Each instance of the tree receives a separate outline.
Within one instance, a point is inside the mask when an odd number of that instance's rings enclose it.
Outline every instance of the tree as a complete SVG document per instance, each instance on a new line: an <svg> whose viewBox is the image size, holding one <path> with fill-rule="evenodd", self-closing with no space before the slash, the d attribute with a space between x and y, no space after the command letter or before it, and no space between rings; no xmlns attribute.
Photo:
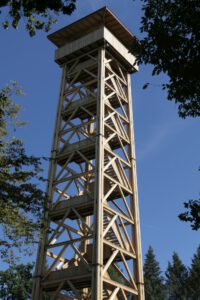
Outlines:
<svg viewBox="0 0 200 300"><path fill-rule="evenodd" d="M200 300L200 245L197 249L197 250L193 257L189 274L189 295L188 299L195 300Z"/></svg>
<svg viewBox="0 0 200 300"><path fill-rule="evenodd" d="M25 22L25 27L31 36L35 35L36 30L44 29L47 33L53 24L57 21L56 18L59 14L70 15L75 10L76 6L76 0L48 0L42 1L38 0L34 1L26 0L22 1L14 0L2 0L0 3L0 9L1 7L0 13L4 12L3 17L4 20L2 24L5 29L6 29L11 25L15 30L18 26L21 19Z"/></svg>
<svg viewBox="0 0 200 300"><path fill-rule="evenodd" d="M189 200L189 201L184 203L184 207L187 209L186 212L180 214L179 216L180 220L191 223L191 228L194 230L196 230L200 229L200 199L195 199L197 200ZM199 170L200 172L200 169Z"/></svg>
<svg viewBox="0 0 200 300"><path fill-rule="evenodd" d="M145 36L141 43L140 61L146 64L149 63L153 65L153 70L152 75L157 75L163 72L169 76L169 83L163 83L163 89L166 89L168 94L168 100L174 100L178 105L179 116L183 118L190 116L195 117L200 116L200 75L199 71L200 67L200 2L197 0L192 1L188 0L144 0L143 10L144 14L141 21L141 31Z"/></svg>
<svg viewBox="0 0 200 300"><path fill-rule="evenodd" d="M0 299L5 300L12 300L10 299L16 300L14 299L26 300L30 299L31 292L32 286L32 274L33 264L29 263L25 265L23 264L18 265L14 265L9 268L5 271L0 271Z"/></svg>
<svg viewBox="0 0 200 300"><path fill-rule="evenodd" d="M182 221L190 222L193 230L197 230L200 229L200 199L196 200L189 200L189 202L185 202L184 205L185 208L187 209L186 212L180 214L179 217Z"/></svg>
<svg viewBox="0 0 200 300"><path fill-rule="evenodd" d="M0 91L0 187L0 223L2 231L0 239L0 256L8 261L10 261L15 248L19 250L26 249L27 253L31 250L33 250L32 246L36 238L41 223L40 221L43 210L45 196L37 184L37 180L44 180L40 177L41 165L41 159L33 156L28 156L25 151L22 141L12 136L10 132L13 127L16 131L16 126L23 125L18 119L20 108L20 106L14 103L11 98L15 95L23 95L20 87L16 82L12 82Z"/></svg>
<svg viewBox="0 0 200 300"><path fill-rule="evenodd" d="M153 249L150 245L145 258L144 267L144 277L145 295L145 299L148 300L164 300L165 296L164 288L163 279L161 275L161 272L159 264L156 260Z"/></svg>
<svg viewBox="0 0 200 300"><path fill-rule="evenodd" d="M172 263L169 262L168 265L165 275L166 275L166 287L168 296L167 299L172 300L177 300L175 299L183 300L187 300L188 292L188 285L187 287L188 280L188 273L187 269L181 261L177 253L174 253L172 257Z"/></svg>
<svg viewBox="0 0 200 300"><path fill-rule="evenodd" d="M168 75L170 81L162 84L162 88L167 90L168 100L173 101L178 104L178 110L179 116L183 118L190 117L199 117L200 115L200 27L200 2L197 0L192 1L188 0L143 0L143 10L144 14L141 20L141 32L145 34L144 40L141 40L141 45L138 57L139 61L145 64L149 63L153 65L152 75L157 75L163 72ZM184 204L187 211L179 216L181 220L191 222L192 229L196 230L200 228L200 200L192 200ZM149 83L146 83L143 88L148 87Z"/></svg>

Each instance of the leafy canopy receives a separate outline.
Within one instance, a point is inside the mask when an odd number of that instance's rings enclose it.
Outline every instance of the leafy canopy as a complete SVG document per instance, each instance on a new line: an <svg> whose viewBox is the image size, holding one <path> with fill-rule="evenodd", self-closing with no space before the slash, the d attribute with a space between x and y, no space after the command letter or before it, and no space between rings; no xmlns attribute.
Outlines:
<svg viewBox="0 0 200 300"><path fill-rule="evenodd" d="M20 87L16 82L12 82L0 91L0 187L0 225L2 233L0 236L0 256L10 262L15 248L19 250L26 249L27 253L33 250L32 246L36 238L40 225L41 216L43 209L45 197L43 193L38 187L36 183L39 180L44 180L40 177L41 167L41 159L33 156L28 156L25 151L22 141L14 137L11 133L13 129L22 124L19 120L19 116L20 106L14 103L11 98L15 96L23 95Z"/></svg>
<svg viewBox="0 0 200 300"><path fill-rule="evenodd" d="M1 7L0 13L4 12L3 16L3 20L4 20L2 24L5 29L9 28L11 26L16 29L18 26L21 19L25 22L25 26L31 37L36 34L36 30L44 30L47 32L50 30L52 25L57 21L56 18L59 14L70 15L75 10L76 6L76 0L34 0L36 1L30 0L25 0L21 1L17 0L2 0L0 3L0 9Z"/></svg>
<svg viewBox="0 0 200 300"><path fill-rule="evenodd" d="M141 31L145 36L141 43L140 61L146 64L149 63L153 65L153 70L152 75L157 75L163 72L169 76L169 82L163 84L163 88L167 91L169 100L175 101L178 105L179 116L183 118L188 117L196 117L200 116L200 33L200 0L195 0L191 1L187 0L143 0L143 10L144 14L141 21Z"/></svg>
<svg viewBox="0 0 200 300"><path fill-rule="evenodd" d="M0 271L0 299L5 300L16 299L25 300L30 299L32 286L32 274L33 264L27 263L29 264L23 265L25 264L15 265L11 266L11 267L4 271Z"/></svg>
<svg viewBox="0 0 200 300"><path fill-rule="evenodd" d="M199 230L200 228L200 199L196 199L198 200L189 200L189 201L184 203L184 207L187 209L186 212L180 214L179 217L182 221L189 222L191 223L191 228L194 230Z"/></svg>

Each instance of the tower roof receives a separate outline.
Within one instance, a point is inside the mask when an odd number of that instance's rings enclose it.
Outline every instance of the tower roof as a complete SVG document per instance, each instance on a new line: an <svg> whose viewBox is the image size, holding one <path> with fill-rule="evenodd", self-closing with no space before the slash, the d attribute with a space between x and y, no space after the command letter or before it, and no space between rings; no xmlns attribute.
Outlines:
<svg viewBox="0 0 200 300"><path fill-rule="evenodd" d="M122 24L119 20L107 7L104 7L91 14L86 16L71 24L49 35L48 34L48 39L58 47L61 47L68 43L73 41L97 29L103 25L109 29L111 33L129 49L132 48L134 51L134 45L137 46L138 42L137 38Z"/></svg>

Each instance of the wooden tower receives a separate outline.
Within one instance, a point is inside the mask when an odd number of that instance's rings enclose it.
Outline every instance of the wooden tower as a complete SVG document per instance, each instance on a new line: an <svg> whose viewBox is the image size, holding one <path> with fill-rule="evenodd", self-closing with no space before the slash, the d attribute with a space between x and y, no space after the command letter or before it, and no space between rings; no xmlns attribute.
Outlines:
<svg viewBox="0 0 200 300"><path fill-rule="evenodd" d="M54 136L47 191L48 197L47 209L44 217L45 229L38 250L38 255L33 287L32 300L57 299L128 300L144 299L141 247L134 140L130 74L138 71L134 56L129 50L137 46L137 41L134 37L106 7L50 35L49 39L58 47L55 53L55 60L62 69L62 77Z"/></svg>

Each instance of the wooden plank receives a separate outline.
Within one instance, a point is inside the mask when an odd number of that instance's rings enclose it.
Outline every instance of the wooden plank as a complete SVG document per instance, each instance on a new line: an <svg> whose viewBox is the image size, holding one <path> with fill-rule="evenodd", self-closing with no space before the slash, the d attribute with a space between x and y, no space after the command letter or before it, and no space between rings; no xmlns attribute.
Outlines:
<svg viewBox="0 0 200 300"><path fill-rule="evenodd" d="M79 242L91 239L94 236L90 234L90 235L78 238L74 238L73 241L69 240L68 240L61 242L53 244L49 244L49 246L47 243L46 248L48 249L55 248L65 245L71 245L73 243Z"/></svg>
<svg viewBox="0 0 200 300"><path fill-rule="evenodd" d="M47 256L52 257L52 258L57 259L58 258L58 260L64 263L68 262L69 260L66 259L62 257L58 257L59 256L51 252L47 251Z"/></svg>
<svg viewBox="0 0 200 300"><path fill-rule="evenodd" d="M47 273L46 271L44 276L43 277L43 281L53 269L57 263L60 259L60 258L67 248L69 246L65 244L60 251L54 261L51 265L52 266L48 267Z"/></svg>
<svg viewBox="0 0 200 300"><path fill-rule="evenodd" d="M139 67L135 64L136 62L136 58L114 35L106 28L102 26L99 29L84 36L57 49L55 53L55 60L59 65L59 61L62 60L74 52L86 47L89 45L97 43L98 41L105 40L117 51L126 62L128 64L132 67L133 70L137 71Z"/></svg>
<svg viewBox="0 0 200 300"><path fill-rule="evenodd" d="M46 288L49 287L56 286L54 285L59 285L60 282L64 280L69 280L74 281L74 280L78 281L82 281L85 279L89 279L91 275L91 273L88 269L84 268L81 266L77 267L74 267L67 269L51 272L48 277L44 280L42 281L41 285Z"/></svg>
<svg viewBox="0 0 200 300"><path fill-rule="evenodd" d="M96 161L95 181L94 202L94 241L93 264L94 264L93 271L93 278L94 282L92 288L92 299L102 299L103 291L103 280L102 276L103 262L103 249L102 245L103 243L102 239L103 231L103 199L104 183L103 176L104 154L104 96L105 74L105 49L99 49L98 74L98 87L97 108L97 112L96 149L96 153L95 157Z"/></svg>
<svg viewBox="0 0 200 300"><path fill-rule="evenodd" d="M99 29L80 38L59 48L55 51L55 60L58 64L60 59L64 60L63 59L68 56L72 53L81 49L93 43L95 43L100 40L103 40L104 36L104 29L105 28L101 27Z"/></svg>
<svg viewBox="0 0 200 300"><path fill-rule="evenodd" d="M59 195L59 196L53 204L53 206L59 202L61 201L61 199L63 196L67 199L69 198L68 194L66 194L66 190L67 191L72 182L72 179L68 181L66 185L63 189L62 191L58 191L57 187L54 187L54 189ZM65 195L67 196L66 198Z"/></svg>
<svg viewBox="0 0 200 300"><path fill-rule="evenodd" d="M116 130L112 127L106 123L105 122L105 126L109 128L112 132L116 133L117 137L118 136L128 144L130 144L130 141L125 138L125 137L121 135L121 133Z"/></svg>
<svg viewBox="0 0 200 300"><path fill-rule="evenodd" d="M124 77L120 77L113 69L111 66L111 64L109 62L113 60L108 60L110 61L106 62L106 68L116 76L116 78L119 78L117 79L123 83L123 84L127 86L127 82Z"/></svg>
<svg viewBox="0 0 200 300"><path fill-rule="evenodd" d="M132 243L130 239L129 235L123 222L122 218L119 216L119 219L125 234L126 238L128 241L130 249L132 249L132 252L135 253L135 251L132 245Z"/></svg>
<svg viewBox="0 0 200 300"><path fill-rule="evenodd" d="M112 226L117 217L117 215L114 215L110 221L108 225L105 229L103 233L103 239L107 233Z"/></svg>
<svg viewBox="0 0 200 300"><path fill-rule="evenodd" d="M114 186L110 189L109 190L105 196L104 195L103 201L104 203L107 199L117 186L117 184L114 184L116 185L112 185Z"/></svg>
<svg viewBox="0 0 200 300"><path fill-rule="evenodd" d="M144 293L144 283L143 272L142 259L141 240L140 227L139 208L138 197L137 182L136 167L135 160L131 159L131 166L132 164L131 173L131 181L133 192L133 200L130 205L131 205L130 209L134 218L135 222L134 231L132 234L132 239L137 258L135 263L134 266L134 271L136 278L137 285L139 293L139 300L143 300L145 298ZM129 101L128 114L130 122L129 127L129 133L131 142L130 145L131 145L129 149L129 155L131 158L135 158L135 146L134 141L133 118L132 105L131 84L130 75L128 75L128 87L129 85L128 93Z"/></svg>
<svg viewBox="0 0 200 300"><path fill-rule="evenodd" d="M137 290L137 288L135 282L133 278L133 274L131 273L128 265L124 256L122 252L120 254L122 258L124 265L129 277L130 282L131 282L134 289Z"/></svg>
<svg viewBox="0 0 200 300"><path fill-rule="evenodd" d="M128 299L123 289L121 289L121 290L124 300L128 300Z"/></svg>
<svg viewBox="0 0 200 300"><path fill-rule="evenodd" d="M112 158L114 157L116 158L115 163L118 164L117 166L118 172L121 167L119 167L119 163L120 161L122 166L122 167L125 171L125 169L129 169L130 168L130 164L117 154L112 150L110 145L107 145L107 143L105 143L105 149L107 153L108 156Z"/></svg>
<svg viewBox="0 0 200 300"><path fill-rule="evenodd" d="M76 173L75 171L71 170L70 172L74 175L67 177L63 177L63 178L58 180L54 182L54 186L55 185L65 182L70 181L72 179L74 180L76 178L80 178L84 180L85 182L86 180L87 175L92 174L93 174L93 170L88 171L83 173ZM65 167L68 169L71 169L67 167Z"/></svg>
<svg viewBox="0 0 200 300"><path fill-rule="evenodd" d="M133 216L133 212L131 212L129 205L128 205L125 197L124 194L123 189L122 191L121 187L119 187L120 192L123 200L126 208L128 212L131 219L134 220Z"/></svg>
<svg viewBox="0 0 200 300"><path fill-rule="evenodd" d="M80 69L85 69L90 67L97 66L97 61L95 61L95 60L91 58L83 62L79 62L77 67L77 63L74 67L72 67L70 71L69 70L70 75L76 72Z"/></svg>
<svg viewBox="0 0 200 300"><path fill-rule="evenodd" d="M131 258L136 259L136 257L133 253L122 248L113 243L112 243L105 239L103 239L103 242L107 245L111 247L116 249L117 250L118 250L126 255Z"/></svg>
<svg viewBox="0 0 200 300"><path fill-rule="evenodd" d="M138 295L138 294L137 290L134 289L124 285L120 283L107 278L104 278L104 282L105 282L112 286L118 287L124 290L125 291L126 291L134 295Z"/></svg>
<svg viewBox="0 0 200 300"><path fill-rule="evenodd" d="M103 271L102 275L104 276L107 270L111 264L112 262L119 252L119 250L115 250L110 257L105 265L103 269Z"/></svg>
<svg viewBox="0 0 200 300"><path fill-rule="evenodd" d="M124 121L128 124L129 124L129 120L126 118L116 110L112 107L108 101L105 101L106 106L111 110L116 112L115 113L119 116L119 118L123 119L123 121Z"/></svg>
<svg viewBox="0 0 200 300"><path fill-rule="evenodd" d="M115 289L109 298L109 300L112 300L117 299L115 298L117 294L120 289L120 287L116 287Z"/></svg>
<svg viewBox="0 0 200 300"><path fill-rule="evenodd" d="M49 239L46 240L47 245L48 244L52 244L54 239L55 239L56 236L56 239L63 233L64 229L65 228L62 228L62 222L60 222L56 229L55 229ZM66 219L70 212L70 209L64 214L63 219L64 220ZM63 229L59 232L60 227L61 228Z"/></svg>
<svg viewBox="0 0 200 300"><path fill-rule="evenodd" d="M127 191L128 193L132 194L132 191L123 185L121 184L116 180L107 174L105 172L104 176L108 178L111 182L118 185L123 189Z"/></svg>
<svg viewBox="0 0 200 300"><path fill-rule="evenodd" d="M106 210L112 213L112 214L116 214L120 216L120 217L128 222L128 223L133 224L134 224L134 221L123 214L120 213L112 208L105 204L104 206Z"/></svg>

